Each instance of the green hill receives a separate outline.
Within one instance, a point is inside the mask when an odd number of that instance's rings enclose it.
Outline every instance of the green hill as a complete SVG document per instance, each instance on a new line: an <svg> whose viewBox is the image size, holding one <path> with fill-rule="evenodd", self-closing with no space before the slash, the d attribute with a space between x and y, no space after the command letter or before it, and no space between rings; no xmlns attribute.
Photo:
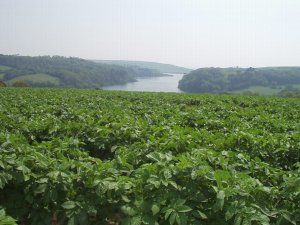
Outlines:
<svg viewBox="0 0 300 225"><path fill-rule="evenodd" d="M104 86L118 84L122 84L135 81L135 77L146 76L161 76L162 74L150 69L137 67L133 68L130 68L118 65L112 65L100 63L96 63L91 61L78 58L69 58L58 56L44 56L34 57L10 55L0 55L0 80L1 80L10 85L17 81L23 81L34 87L65 87L88 88L98 88Z"/></svg>
<svg viewBox="0 0 300 225"><path fill-rule="evenodd" d="M272 95L277 94L284 90L289 90L297 87L300 83L300 67L266 67L264 68L200 68L184 76L180 81L178 87L185 92L200 93L222 93L226 92L233 93L254 93L264 95Z"/></svg>
<svg viewBox="0 0 300 225"><path fill-rule="evenodd" d="M94 62L103 63L112 64L130 67L131 66L135 66L145 68L152 69L156 70L161 73L184 73L188 73L192 70L190 69L173 65L169 64L158 63L154 62L136 61L116 60L93 60Z"/></svg>

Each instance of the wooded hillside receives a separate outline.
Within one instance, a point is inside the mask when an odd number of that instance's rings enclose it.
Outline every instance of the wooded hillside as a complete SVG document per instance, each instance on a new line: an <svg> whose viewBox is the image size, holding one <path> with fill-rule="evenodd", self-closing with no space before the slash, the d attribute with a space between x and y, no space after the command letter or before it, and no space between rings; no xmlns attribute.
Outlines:
<svg viewBox="0 0 300 225"><path fill-rule="evenodd" d="M204 93L216 93L233 92L237 91L246 90L252 87L269 87L267 88L280 91L284 89L291 89L296 85L300 85L300 67L267 67L265 68L247 68L249 69L241 68L204 68L198 69L184 76L182 80L179 83L179 88L185 92Z"/></svg>
<svg viewBox="0 0 300 225"><path fill-rule="evenodd" d="M147 76L160 75L157 71L144 68L129 68L122 66L97 63L91 61L78 58L69 58L58 56L42 56L36 57L9 55L0 55L0 80L4 81L6 84L10 85L17 81L22 81L27 83L31 86L38 87L66 87L89 88L97 88L108 85L120 84L135 81L135 77L142 76Z"/></svg>

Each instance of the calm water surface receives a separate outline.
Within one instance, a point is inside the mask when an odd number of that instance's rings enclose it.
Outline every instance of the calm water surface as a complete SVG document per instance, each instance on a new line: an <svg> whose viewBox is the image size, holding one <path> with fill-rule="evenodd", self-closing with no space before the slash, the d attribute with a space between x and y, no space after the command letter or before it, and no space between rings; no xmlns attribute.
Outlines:
<svg viewBox="0 0 300 225"><path fill-rule="evenodd" d="M183 74L168 74L173 76L158 77L146 78L137 78L137 82L133 82L122 85L116 85L103 87L103 89L108 90L116 90L133 91L137 91L158 92L183 92L177 88L179 80L183 77Z"/></svg>

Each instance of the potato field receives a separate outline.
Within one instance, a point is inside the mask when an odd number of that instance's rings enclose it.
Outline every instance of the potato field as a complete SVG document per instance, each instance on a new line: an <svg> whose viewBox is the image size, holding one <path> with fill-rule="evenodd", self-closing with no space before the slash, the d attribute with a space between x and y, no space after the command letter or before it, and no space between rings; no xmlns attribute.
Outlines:
<svg viewBox="0 0 300 225"><path fill-rule="evenodd" d="M300 224L300 100L289 98L161 93L148 93L94 90L11 88L1 88L0 93L0 224L43 225L199 225L293 225Z"/></svg>

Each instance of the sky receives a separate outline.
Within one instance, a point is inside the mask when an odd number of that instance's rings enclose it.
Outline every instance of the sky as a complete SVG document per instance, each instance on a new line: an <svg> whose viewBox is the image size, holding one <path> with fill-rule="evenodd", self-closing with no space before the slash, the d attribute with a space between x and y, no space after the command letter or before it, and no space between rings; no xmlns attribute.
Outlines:
<svg viewBox="0 0 300 225"><path fill-rule="evenodd" d="M0 0L0 54L15 54L35 56L40 55L56 55L78 57L87 59L132 60L157 62L173 64L194 69L202 67L235 67L300 66L300 0L295 0Z"/></svg>

